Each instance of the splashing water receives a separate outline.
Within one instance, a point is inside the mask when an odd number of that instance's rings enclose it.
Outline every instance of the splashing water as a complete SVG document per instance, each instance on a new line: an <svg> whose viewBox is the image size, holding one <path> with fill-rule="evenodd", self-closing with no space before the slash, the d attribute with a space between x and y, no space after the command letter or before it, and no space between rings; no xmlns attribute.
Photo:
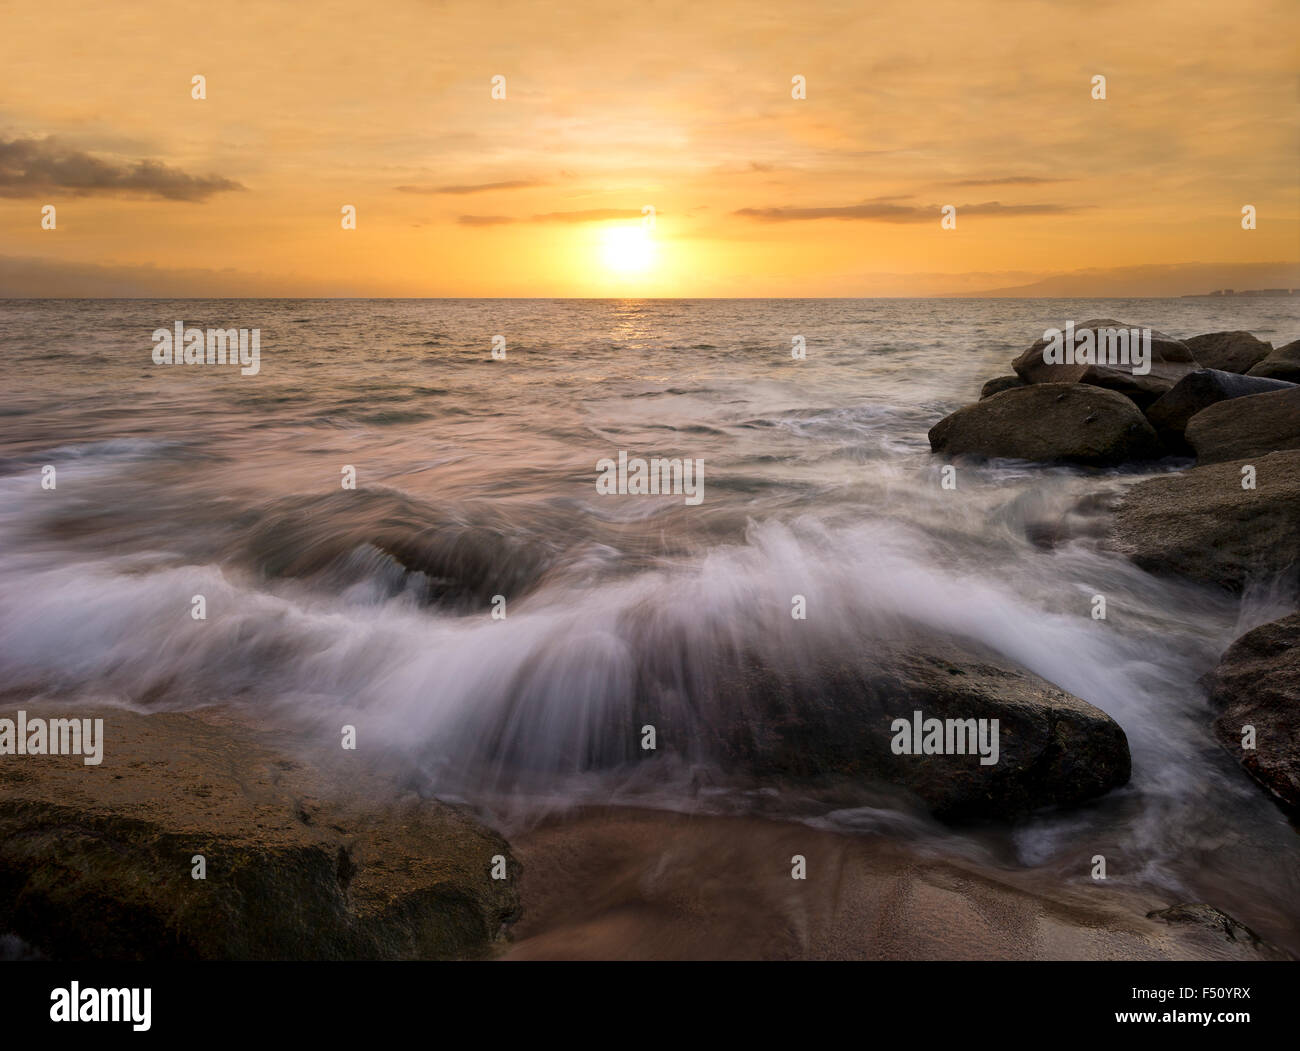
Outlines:
<svg viewBox="0 0 1300 1051"><path fill-rule="evenodd" d="M0 332L13 382L0 413L0 666L7 693L172 708L235 702L327 738L351 722L433 793L471 801L506 823L586 800L762 812L847 830L936 841L1008 864L1083 869L1079 858L1105 852L1118 879L1213 900L1284 942L1298 942L1296 833L1214 741L1201 677L1235 636L1294 607L1295 596L1256 589L1240 599L1145 574L1096 543L1103 517L1084 498L1115 493L1144 475L1007 464L963 465L958 491L941 490L925 432L1050 325L1107 315L1181 335L1239 327L1281 343L1300 330L1288 300L1020 301L835 301L393 301L9 302L0 307ZM947 828L867 791L828 797L736 776L709 743L708 704L726 673L754 654L784 672L808 671L827 655L850 660L881 633L920 629L969 637L1105 711L1126 730L1133 756L1132 783L1087 807L1000 824ZM149 332L174 321L262 329L262 373L152 364ZM595 462L618 453L703 458L705 500L597 495ZM660 758L644 761L634 732L647 690L678 733ZM508 333L508 360L490 358L494 333ZM808 360L790 359L791 335L806 336ZM1092 620L1090 597L1107 595L1109 618ZM791 619L791 596L807 597L808 621ZM343 464L357 468L358 490L339 488ZM40 489L44 464L58 469L57 490ZM206 597L207 621L188 616L195 594ZM506 618L491 617L493 596L506 596ZM1033 541L1045 528L1060 534L1051 547Z"/></svg>

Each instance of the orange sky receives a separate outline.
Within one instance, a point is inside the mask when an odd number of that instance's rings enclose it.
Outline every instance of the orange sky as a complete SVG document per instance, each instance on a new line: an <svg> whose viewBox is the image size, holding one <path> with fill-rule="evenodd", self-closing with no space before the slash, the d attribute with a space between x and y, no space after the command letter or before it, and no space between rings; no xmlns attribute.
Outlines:
<svg viewBox="0 0 1300 1051"><path fill-rule="evenodd" d="M9 0L0 7L0 295L813 296L928 295L1012 288L1080 271L1078 295L1167 294L1300 283L1300 5L1293 0L1132 2L612 3L373 2L219 3ZM939 208L957 206L957 229L941 229ZM41 207L56 205L57 230L41 230ZM357 230L341 229L341 206L357 207ZM1258 229L1240 229L1244 204L1258 209ZM1107 76L1107 100L1091 98L1093 75ZM655 230L641 234L642 206L655 206ZM207 77L207 99L191 99L193 75ZM791 99L792 76L806 77L807 99ZM506 99L491 99L492 76L506 77Z"/></svg>

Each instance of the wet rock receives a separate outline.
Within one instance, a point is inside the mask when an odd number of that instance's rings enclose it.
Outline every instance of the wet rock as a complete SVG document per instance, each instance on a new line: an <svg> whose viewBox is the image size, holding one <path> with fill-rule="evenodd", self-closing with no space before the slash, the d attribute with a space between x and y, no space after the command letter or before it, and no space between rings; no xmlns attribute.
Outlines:
<svg viewBox="0 0 1300 1051"><path fill-rule="evenodd" d="M54 959L400 959L480 956L489 951L518 910L513 860L508 880L491 880L492 857L510 855L507 843L456 808L404 795L359 774L349 774L342 800L313 768L279 752L247 728L175 712L144 716L109 708L92 714L105 720L102 765L86 767L79 756L9 756L0 762L0 929ZM191 878L195 854L206 860L206 879Z"/></svg>
<svg viewBox="0 0 1300 1051"><path fill-rule="evenodd" d="M1175 441L1182 436L1191 417L1210 406L1222 401L1275 391L1288 389L1292 386L1283 381L1248 376L1207 368L1188 374L1146 410L1147 417L1165 442Z"/></svg>
<svg viewBox="0 0 1300 1051"><path fill-rule="evenodd" d="M1273 351L1249 370L1248 375L1285 380L1292 382L1300 383L1300 340L1296 340Z"/></svg>
<svg viewBox="0 0 1300 1051"><path fill-rule="evenodd" d="M956 411L936 424L928 433L933 452L951 455L971 454L986 457L1014 458L1037 461L1062 461L1098 466L1110 466L1160 455L1156 433L1131 400L1113 391L1079 383L1042 383L1010 390Z"/></svg>
<svg viewBox="0 0 1300 1051"><path fill-rule="evenodd" d="M1185 929L1192 938L1208 943L1207 948L1215 947L1237 958L1255 958L1267 960L1290 960L1290 954L1259 937L1255 932L1220 910L1204 903L1184 903L1147 913L1147 918Z"/></svg>
<svg viewBox="0 0 1300 1051"><path fill-rule="evenodd" d="M1107 714L973 642L955 639L928 639L913 632L902 638L863 640L861 657L852 661L825 661L801 673L780 673L756 660L718 690L723 712L744 715L715 721L715 746L730 765L767 778L809 780L845 779L899 786L917 795L932 812L944 818L1009 816L1047 806L1076 804L1126 784L1131 772L1126 734ZM918 711L924 720L955 721L998 720L997 762L985 764L977 754L917 754L921 746L908 729L912 754L895 753L904 721L913 728Z"/></svg>
<svg viewBox="0 0 1300 1051"><path fill-rule="evenodd" d="M1211 333L1195 336L1183 341L1196 361L1205 369L1218 370L1233 373L1244 373L1267 356L1272 350L1272 344L1258 339L1246 331L1228 331Z"/></svg>
<svg viewBox="0 0 1300 1051"><path fill-rule="evenodd" d="M329 587L340 590L363 581L387 586L393 594L406 591L423 604L458 610L486 607L493 594L521 595L535 587L554 559L556 553L540 540L546 529L525 529L491 508L448 510L393 490L379 488L283 497L249 514L237 526L241 535L242 559L263 575L274 578L318 578Z"/></svg>
<svg viewBox="0 0 1300 1051"><path fill-rule="evenodd" d="M1197 467L1185 472L1156 477L1132 486L1121 496L1107 544L1151 572L1175 575L1237 591L1251 581L1296 582L1300 569L1300 453L1294 450L1243 460ZM1243 467L1255 468L1255 489L1243 489Z"/></svg>
<svg viewBox="0 0 1300 1051"><path fill-rule="evenodd" d="M1185 438L1194 450L1199 464L1210 464L1264 455L1272 452L1300 448L1300 385L1218 402L1193 415L1186 425Z"/></svg>
<svg viewBox="0 0 1300 1051"><path fill-rule="evenodd" d="M993 378L983 384L980 396L981 400L988 398L1003 391L1025 386L1025 381L1015 374Z"/></svg>
<svg viewBox="0 0 1300 1051"><path fill-rule="evenodd" d="M1131 364L1111 364L1101 348L1108 346L1105 338L1108 331L1131 330L1135 327L1112 319L1096 319L1083 322L1075 328L1076 335L1091 331L1098 355L1098 364L1077 364L1051 363L1043 360L1043 351L1050 344L1041 338L1012 362L1015 372L1028 383L1082 383L1115 390L1144 407L1169 390L1188 373L1199 367L1188 347L1180 341L1153 330L1151 334L1150 372L1136 375Z"/></svg>
<svg viewBox="0 0 1300 1051"><path fill-rule="evenodd" d="M1209 678L1211 703L1221 712L1215 723L1216 734L1247 771L1281 804L1295 814L1300 814L1300 613L1250 630L1230 646ZM1243 748L1243 735L1245 726L1254 727L1254 749Z"/></svg>

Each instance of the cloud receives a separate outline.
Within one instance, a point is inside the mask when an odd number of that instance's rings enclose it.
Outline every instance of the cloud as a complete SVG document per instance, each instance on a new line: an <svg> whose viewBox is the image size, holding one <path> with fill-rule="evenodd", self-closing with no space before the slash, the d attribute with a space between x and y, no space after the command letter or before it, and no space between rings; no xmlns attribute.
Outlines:
<svg viewBox="0 0 1300 1051"><path fill-rule="evenodd" d="M506 216L484 215L461 215L457 220L459 224L468 226L481 227L510 224L518 221L514 218Z"/></svg>
<svg viewBox="0 0 1300 1051"><path fill-rule="evenodd" d="M897 204L895 198L874 200L857 205L803 208L748 208L737 210L733 214L763 222L784 222L829 219L884 222L905 224L935 221L941 213L941 205L922 206ZM1053 204L1004 205L997 201L978 204L957 206L958 216L1007 216L1067 214L1077 211L1075 207Z"/></svg>
<svg viewBox="0 0 1300 1051"><path fill-rule="evenodd" d="M942 185L957 187L965 187L1007 185L1042 185L1066 182L1074 180L1064 178L1029 176L1006 176L989 178L973 178L946 182Z"/></svg>
<svg viewBox="0 0 1300 1051"><path fill-rule="evenodd" d="M141 195L177 201L202 202L216 193L246 189L241 184L221 176L195 176L157 161L145 160L120 164L62 145L52 137L41 139L0 140L0 197L30 197L53 193L77 196L102 195Z"/></svg>
<svg viewBox="0 0 1300 1051"><path fill-rule="evenodd" d="M544 182L533 180L510 180L477 184L451 185L436 187L412 185L404 185L396 187L397 191L415 194L435 194L464 195L491 191L519 189L546 186Z"/></svg>
<svg viewBox="0 0 1300 1051"><path fill-rule="evenodd" d="M995 201L980 204L958 206L958 215L989 215L1012 216L1037 215L1056 215L1073 214L1092 206L1079 207L1047 203L1041 204L1004 205Z"/></svg>
<svg viewBox="0 0 1300 1051"><path fill-rule="evenodd" d="M626 219L642 219L642 213L639 209L592 209L588 210L552 212L533 216L530 221L537 223L559 222L564 223L579 223Z"/></svg>
<svg viewBox="0 0 1300 1051"><path fill-rule="evenodd" d="M475 226L489 226L523 222L530 223L563 223L570 224L643 218L641 209L588 209L590 210L566 211L536 214L527 219L490 215L460 215L457 221L462 225Z"/></svg>

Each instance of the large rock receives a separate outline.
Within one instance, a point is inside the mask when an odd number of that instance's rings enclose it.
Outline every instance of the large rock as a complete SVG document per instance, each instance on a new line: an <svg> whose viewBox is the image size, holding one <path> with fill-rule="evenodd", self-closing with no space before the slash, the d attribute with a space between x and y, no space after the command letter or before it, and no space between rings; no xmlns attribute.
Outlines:
<svg viewBox="0 0 1300 1051"><path fill-rule="evenodd" d="M318 771L275 749L251 730L205 717L168 713L145 716L114 709L57 713L20 705L32 717L71 714L104 719L103 762L87 767L79 756L6 756L0 759L0 933L12 933L47 957L59 959L393 959L469 957L487 953L519 910L513 860L508 880L491 879L493 856L511 857L507 843L457 809L397 792L350 766L342 802ZM194 854L206 858L206 880L191 878Z"/></svg>
<svg viewBox="0 0 1300 1051"><path fill-rule="evenodd" d="M1185 434L1200 464L1210 464L1264 455L1270 452L1300 448L1300 385L1219 402L1195 414L1187 423Z"/></svg>
<svg viewBox="0 0 1300 1051"><path fill-rule="evenodd" d="M1275 350L1249 370L1248 375L1285 380L1300 383L1300 340L1297 340Z"/></svg>
<svg viewBox="0 0 1300 1051"><path fill-rule="evenodd" d="M961 409L937 423L928 434L933 451L952 455L971 454L987 457L1015 458L1038 461L1065 461L1106 467L1159 455L1157 434L1128 397L1099 387L1074 383L1043 383L1008 390Z"/></svg>
<svg viewBox="0 0 1300 1051"><path fill-rule="evenodd" d="M1181 576L1236 591L1252 580L1296 582L1300 575L1300 546L1297 541L1300 518L1300 451L1287 451L1246 460L1197 467L1189 471L1152 478L1129 488L1118 503L1108 542L1148 571ZM1255 489L1243 489L1243 467L1255 467Z"/></svg>
<svg viewBox="0 0 1300 1051"><path fill-rule="evenodd" d="M1077 335L1089 330L1093 335L1098 363L1070 364L1044 362L1042 353L1049 343L1041 338L1012 362L1015 372L1028 383L1084 383L1118 391L1144 407L1169 390L1188 373L1200 367L1185 343L1152 329L1150 371L1141 375L1135 374L1132 366L1110 362L1104 337L1109 330L1130 330L1136 327L1111 319L1095 319L1080 323L1075 329Z"/></svg>
<svg viewBox="0 0 1300 1051"><path fill-rule="evenodd" d="M1017 375L1007 375L993 378L985 382L982 387L980 396L981 400L1007 390L1025 386L1026 382Z"/></svg>
<svg viewBox="0 0 1300 1051"><path fill-rule="evenodd" d="M1283 381L1243 375L1232 372L1207 368L1188 374L1146 410L1147 417L1161 435L1182 434L1192 416L1218 402L1263 393L1288 389L1294 386Z"/></svg>
<svg viewBox="0 0 1300 1051"><path fill-rule="evenodd" d="M1214 726L1219 737L1252 776L1289 810L1300 814L1300 613L1256 628L1234 642L1224 654L1211 677L1211 701L1221 712ZM1242 748L1245 726L1254 727L1254 749Z"/></svg>
<svg viewBox="0 0 1300 1051"><path fill-rule="evenodd" d="M1205 334L1192 337L1183 341L1196 361L1205 369L1218 370L1233 373L1245 373L1273 350L1271 343L1259 340L1250 333L1243 331L1229 331Z"/></svg>
<svg viewBox="0 0 1300 1051"><path fill-rule="evenodd" d="M918 630L897 639L862 640L862 656L851 661L826 661L801 673L780 673L757 660L722 684L716 694L724 711L744 712L745 718L722 720L715 744L730 764L768 779L832 780L882 783L910 790L938 815L949 818L974 816L1003 818L1045 806L1076 804L1126 784L1131 771L1126 734L1107 714L968 640L926 639ZM918 710L924 719L951 720L998 720L997 762L985 765L977 754L895 754L895 719L912 724Z"/></svg>

